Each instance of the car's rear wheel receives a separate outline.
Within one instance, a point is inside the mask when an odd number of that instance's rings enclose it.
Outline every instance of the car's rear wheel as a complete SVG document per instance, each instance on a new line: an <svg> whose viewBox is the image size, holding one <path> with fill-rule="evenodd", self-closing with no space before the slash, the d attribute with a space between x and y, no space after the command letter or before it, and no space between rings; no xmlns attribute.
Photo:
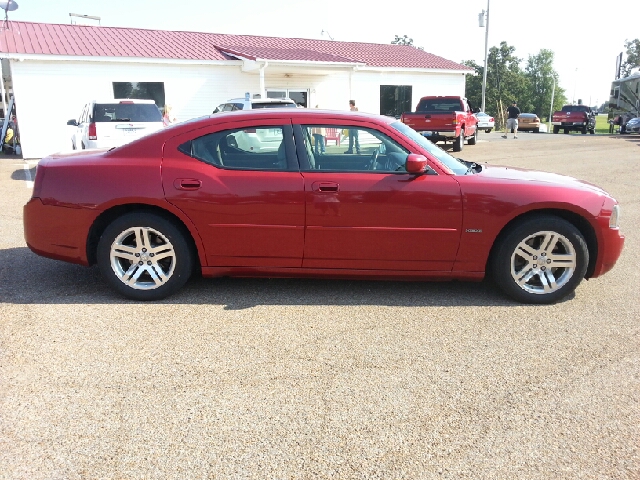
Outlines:
<svg viewBox="0 0 640 480"><path fill-rule="evenodd" d="M492 255L491 269L494 280L505 293L520 302L539 304L554 303L574 291L585 276L589 260L589 252L584 238L578 229L570 223L560 218L546 215L530 218L516 225L500 242Z"/></svg>
<svg viewBox="0 0 640 480"><path fill-rule="evenodd" d="M535 127L537 128L534 128L533 132L535 133L539 133L540 131L539 127Z"/></svg>
<svg viewBox="0 0 640 480"><path fill-rule="evenodd" d="M465 135L464 129L461 129L460 136L456 137L453 143L453 150L454 152L458 152L462 151L464 143Z"/></svg>
<svg viewBox="0 0 640 480"><path fill-rule="evenodd" d="M485 130L486 133L490 133L492 130L493 129L489 129Z"/></svg>
<svg viewBox="0 0 640 480"><path fill-rule="evenodd" d="M173 223L157 214L138 212L133 212L118 218L106 228L99 241L97 252L97 262L102 274L110 285L121 294L135 300L156 300L164 298L174 293L184 285L191 275L193 262L193 257L184 233Z"/></svg>
<svg viewBox="0 0 640 480"><path fill-rule="evenodd" d="M564 129L564 134L569 134L569 129L567 128Z"/></svg>
<svg viewBox="0 0 640 480"><path fill-rule="evenodd" d="M558 134L560 129L558 126L554 126L553 128L553 132L554 134Z"/></svg>
<svg viewBox="0 0 640 480"><path fill-rule="evenodd" d="M582 128L581 131L582 134L587 134L587 128L586 126Z"/></svg>

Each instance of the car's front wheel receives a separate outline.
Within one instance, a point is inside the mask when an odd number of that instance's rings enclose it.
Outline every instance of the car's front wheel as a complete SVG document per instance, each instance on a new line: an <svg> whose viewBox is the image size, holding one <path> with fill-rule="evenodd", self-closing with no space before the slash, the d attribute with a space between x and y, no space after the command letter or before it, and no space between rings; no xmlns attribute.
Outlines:
<svg viewBox="0 0 640 480"><path fill-rule="evenodd" d="M505 293L518 301L525 303L544 304L556 302L575 290L585 275L589 261L589 252L584 238L578 229L570 223L560 218L547 215L532 217L518 224L502 239L493 253L491 268L494 280Z"/></svg>
<svg viewBox="0 0 640 480"><path fill-rule="evenodd" d="M125 296L135 300L156 300L164 298L174 293L184 285L191 275L193 262L193 257L184 233L172 222L156 214L139 212L134 212L119 217L107 226L99 241L97 251L97 262L102 274L113 288Z"/></svg>

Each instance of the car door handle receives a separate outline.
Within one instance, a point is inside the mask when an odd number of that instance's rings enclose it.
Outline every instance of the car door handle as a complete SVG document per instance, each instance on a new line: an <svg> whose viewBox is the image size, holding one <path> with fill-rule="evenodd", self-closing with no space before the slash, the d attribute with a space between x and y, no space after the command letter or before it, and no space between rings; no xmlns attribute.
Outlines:
<svg viewBox="0 0 640 480"><path fill-rule="evenodd" d="M312 186L313 191L320 192L338 192L339 190L339 184L334 182L314 182Z"/></svg>
<svg viewBox="0 0 640 480"><path fill-rule="evenodd" d="M174 181L174 187L179 190L186 190L190 191L197 190L202 186L202 181L195 179L183 179L179 178Z"/></svg>

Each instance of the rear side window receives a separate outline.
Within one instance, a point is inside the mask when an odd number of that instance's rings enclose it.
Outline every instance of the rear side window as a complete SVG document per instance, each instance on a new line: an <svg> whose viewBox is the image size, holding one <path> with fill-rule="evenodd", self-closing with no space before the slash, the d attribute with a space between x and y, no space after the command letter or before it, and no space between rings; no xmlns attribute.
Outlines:
<svg viewBox="0 0 640 480"><path fill-rule="evenodd" d="M177 149L183 153L211 165L221 168L247 170L288 170L288 165L286 153L284 128L280 126L250 128L227 130L198 137L182 144Z"/></svg>
<svg viewBox="0 0 640 480"><path fill-rule="evenodd" d="M93 119L94 122L113 122L117 121L126 122L162 122L162 116L158 107L154 104L116 103L111 104L97 104L94 106Z"/></svg>

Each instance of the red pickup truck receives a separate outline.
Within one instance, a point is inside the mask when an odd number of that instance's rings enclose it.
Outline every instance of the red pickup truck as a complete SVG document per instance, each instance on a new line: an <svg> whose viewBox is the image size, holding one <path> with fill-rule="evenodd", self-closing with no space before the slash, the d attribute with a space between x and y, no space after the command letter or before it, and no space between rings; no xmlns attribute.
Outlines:
<svg viewBox="0 0 640 480"><path fill-rule="evenodd" d="M439 141L453 141L453 152L458 152L462 150L466 138L469 145L475 145L477 141L477 119L474 114L479 110L472 111L465 97L453 96L426 96L420 99L415 112L402 113L401 121L435 143Z"/></svg>
<svg viewBox="0 0 640 480"><path fill-rule="evenodd" d="M563 106L561 111L555 111L552 116L553 134L557 134L561 129L566 133L572 130L579 131L583 134L590 133L595 134L595 113L589 106L579 104L577 105L567 105Z"/></svg>

